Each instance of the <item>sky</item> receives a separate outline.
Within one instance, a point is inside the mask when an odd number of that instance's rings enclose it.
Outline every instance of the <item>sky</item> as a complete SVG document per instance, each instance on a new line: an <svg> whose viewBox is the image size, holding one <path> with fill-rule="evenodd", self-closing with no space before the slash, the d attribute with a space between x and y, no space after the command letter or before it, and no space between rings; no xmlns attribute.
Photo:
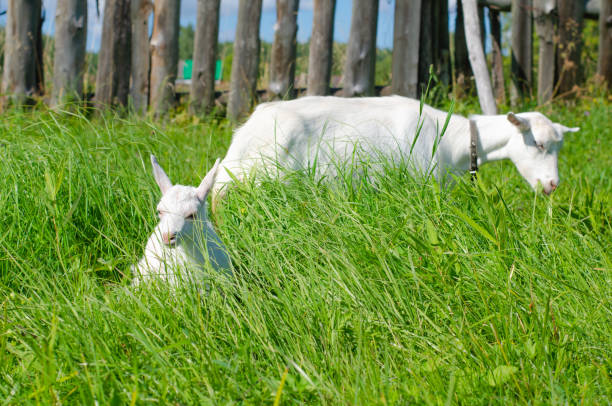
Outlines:
<svg viewBox="0 0 612 406"><path fill-rule="evenodd" d="M393 40L393 22L394 0L380 0L379 9L377 39L377 45L382 48L391 48ZM238 0L221 0L221 13L219 35L220 42L233 41L236 27L238 4ZM352 4L352 0L337 0L334 30L334 40L340 42L347 42L349 36ZM89 5L88 14L88 31L87 50L97 52L99 48L102 29L102 15L98 16L96 11L95 0L87 0ZM298 15L298 31L297 38L299 42L307 42L311 35L313 12L313 0L300 0ZM262 40L272 42L273 38L273 29L276 19L275 6L276 0L263 0L263 6L260 30ZM197 0L181 0L181 26L193 25L195 27ZM43 8L46 14L46 19L43 25L43 33L52 35L54 31L55 21L54 17L57 0L43 0ZM456 9L456 0L449 0L450 20L450 29L454 32L454 16ZM0 0L0 11L6 10L8 0ZM7 19L3 15L0 19L0 25L4 25ZM101 15L103 11L104 0L99 0Z"/></svg>

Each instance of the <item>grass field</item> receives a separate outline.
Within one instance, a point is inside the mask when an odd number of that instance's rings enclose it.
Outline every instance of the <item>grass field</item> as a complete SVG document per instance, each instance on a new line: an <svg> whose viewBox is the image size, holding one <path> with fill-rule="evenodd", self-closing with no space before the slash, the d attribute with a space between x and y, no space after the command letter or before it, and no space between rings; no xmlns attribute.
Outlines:
<svg viewBox="0 0 612 406"><path fill-rule="evenodd" d="M234 278L205 297L187 286L175 290L160 286L131 289L129 265L137 261L156 220L154 207L160 194L149 170L148 155L153 151L174 181L194 185L229 144L232 129L224 121L200 123L182 117L161 125L137 119L97 118L42 112L10 112L3 115L0 125L0 395L3 404L399 404L610 404L612 400L612 140L610 101L594 98L573 107L553 106L550 118L583 130L567 137L560 159L561 186L550 198L533 193L510 163L485 165L476 187L465 180L452 189L441 189L435 182L412 179L404 169L390 169L376 185L318 185L305 177L283 185L271 180L256 188L246 186L233 191L221 209L219 233L231 252L236 270Z"/></svg>

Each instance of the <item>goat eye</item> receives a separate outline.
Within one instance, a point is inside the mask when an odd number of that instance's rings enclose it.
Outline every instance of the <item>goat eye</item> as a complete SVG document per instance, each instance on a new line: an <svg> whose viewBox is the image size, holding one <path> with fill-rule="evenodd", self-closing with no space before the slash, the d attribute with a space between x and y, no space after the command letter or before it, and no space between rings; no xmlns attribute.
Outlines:
<svg viewBox="0 0 612 406"><path fill-rule="evenodd" d="M545 149L543 144L537 143L536 146L540 151L544 151Z"/></svg>
<svg viewBox="0 0 612 406"><path fill-rule="evenodd" d="M194 220L195 216L195 214L192 214L188 216L185 218L188 220Z"/></svg>

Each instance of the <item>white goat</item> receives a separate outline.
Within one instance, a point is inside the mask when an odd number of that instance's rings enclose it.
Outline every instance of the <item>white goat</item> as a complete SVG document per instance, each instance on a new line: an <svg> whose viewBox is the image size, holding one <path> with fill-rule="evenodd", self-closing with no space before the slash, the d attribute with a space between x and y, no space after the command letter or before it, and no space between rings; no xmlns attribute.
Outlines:
<svg viewBox="0 0 612 406"><path fill-rule="evenodd" d="M219 165L219 158L198 187L173 185L170 180L153 155L150 156L155 179L162 193L162 197L157 207L160 220L146 244L144 255L137 265L132 266L133 285L155 278L174 284L182 280L197 280L197 273L202 274L207 263L217 270L231 273L231 262L226 248L214 230L213 226L208 219L206 199L213 184Z"/></svg>
<svg viewBox="0 0 612 406"><path fill-rule="evenodd" d="M316 167L319 176L334 176L338 160L346 162L354 158L355 154L372 159L382 158L396 162L409 162L415 169L425 172L432 170L438 180L443 180L450 174L460 175L470 168L470 139L469 120L459 115L451 115L445 134L439 137L448 114L424 104L421 115L419 101L398 96L366 98L345 98L312 96L294 100L267 103L259 105L246 123L236 131L213 188L213 212L218 201L225 193L224 187L235 179L242 180L256 168L268 171L277 167L294 170ZM538 111L516 114L470 117L476 123L478 165L497 160L511 159L523 177L535 190L539 182L547 195L555 190L559 183L557 163L564 133L579 131L553 122Z"/></svg>

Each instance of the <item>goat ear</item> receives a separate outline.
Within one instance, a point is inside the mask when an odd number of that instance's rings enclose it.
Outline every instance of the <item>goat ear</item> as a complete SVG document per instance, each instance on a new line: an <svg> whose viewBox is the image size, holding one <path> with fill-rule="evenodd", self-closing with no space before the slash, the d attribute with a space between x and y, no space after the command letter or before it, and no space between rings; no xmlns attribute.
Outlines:
<svg viewBox="0 0 612 406"><path fill-rule="evenodd" d="M572 133L576 132L580 130L580 128L578 127L569 128L559 123L553 123L553 127L555 128L555 132L560 135L559 136L559 140L562 139L564 134L568 133Z"/></svg>
<svg viewBox="0 0 612 406"><path fill-rule="evenodd" d="M565 126L561 125L560 126L560 127L563 133L574 133L580 131L580 127L575 127L569 128Z"/></svg>
<svg viewBox="0 0 612 406"><path fill-rule="evenodd" d="M530 130L531 127L529 121L523 118L521 118L516 115L512 112L508 112L507 117L508 121L518 128L521 132L525 132L529 130Z"/></svg>
<svg viewBox="0 0 612 406"><path fill-rule="evenodd" d="M155 156L152 153L150 157L152 165L154 177L163 195L173 186L168 176L159 164Z"/></svg>
<svg viewBox="0 0 612 406"><path fill-rule="evenodd" d="M197 188L196 191L197 196L200 201L204 201L206 198L214 183L218 169L220 161L219 157L213 166L206 175Z"/></svg>

